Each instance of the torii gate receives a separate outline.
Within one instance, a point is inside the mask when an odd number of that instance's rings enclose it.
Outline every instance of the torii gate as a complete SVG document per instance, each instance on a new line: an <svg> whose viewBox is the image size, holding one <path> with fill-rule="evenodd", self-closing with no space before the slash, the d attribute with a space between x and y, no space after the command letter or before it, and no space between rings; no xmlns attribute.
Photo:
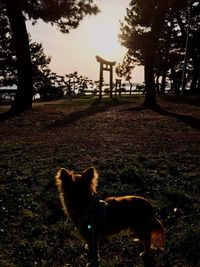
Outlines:
<svg viewBox="0 0 200 267"><path fill-rule="evenodd" d="M102 98L102 93L103 77L103 73L104 69L105 71L109 71L110 73L110 97L112 98L113 82L113 67L116 63L117 62L113 62L105 60L99 56L96 56L96 61L100 63L100 69L99 86L99 98Z"/></svg>

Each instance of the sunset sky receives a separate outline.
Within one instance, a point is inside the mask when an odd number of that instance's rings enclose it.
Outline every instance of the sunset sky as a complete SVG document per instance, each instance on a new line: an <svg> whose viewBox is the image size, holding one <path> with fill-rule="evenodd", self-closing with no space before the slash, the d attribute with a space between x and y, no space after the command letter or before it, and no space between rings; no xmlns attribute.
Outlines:
<svg viewBox="0 0 200 267"><path fill-rule="evenodd" d="M98 55L106 59L118 62L122 61L123 56L126 52L125 48L121 46L118 40L118 35L120 32L119 20L123 20L130 0L98 0L96 1L101 11L97 16L89 16L83 19L77 29L73 30L68 34L63 34L49 24L44 23L40 20L34 27L28 21L27 26L28 30L31 34L32 40L43 44L46 55L51 56L51 65L50 63L51 70L56 72L57 74L62 75L76 71L80 74L88 77L94 80L98 80L99 76L99 63L96 62L95 56ZM133 82L143 82L143 72L141 67L135 70L133 74ZM108 73L105 72L105 81L108 77Z"/></svg>

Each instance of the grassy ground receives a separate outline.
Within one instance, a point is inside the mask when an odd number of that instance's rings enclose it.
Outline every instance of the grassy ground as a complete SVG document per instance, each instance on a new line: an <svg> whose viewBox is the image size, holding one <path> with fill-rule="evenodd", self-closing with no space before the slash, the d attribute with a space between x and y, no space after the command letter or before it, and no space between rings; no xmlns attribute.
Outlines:
<svg viewBox="0 0 200 267"><path fill-rule="evenodd" d="M13 266L85 266L87 259L85 248L77 230L73 226L69 218L64 216L58 202L58 195L54 185L54 178L56 170L61 166L80 171L92 165L96 167L100 174L99 194L103 197L108 195L131 194L141 195L150 199L154 205L158 217L162 220L166 230L166 248L164 253L157 253L157 266L164 267L195 267L200 266L200 212L200 200L199 196L200 178L200 112L199 99L186 99L180 100L173 97L159 99L161 110L154 111L141 108L142 97L113 100L78 99L41 103L36 103L32 110L8 121L1 122L0 127L1 144L0 149L0 168L1 172L0 187L0 267ZM101 248L100 253L102 258L101 265L106 267L113 266L143 266L141 260L138 256L141 250L141 246L132 242L129 237L117 237Z"/></svg>

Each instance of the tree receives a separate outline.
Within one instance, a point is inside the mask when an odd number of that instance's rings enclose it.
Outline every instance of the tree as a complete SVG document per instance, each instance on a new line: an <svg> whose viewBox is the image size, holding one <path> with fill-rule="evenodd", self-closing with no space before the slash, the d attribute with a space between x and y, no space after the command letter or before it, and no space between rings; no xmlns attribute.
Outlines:
<svg viewBox="0 0 200 267"><path fill-rule="evenodd" d="M187 5L187 0L162 0L164 1L156 0L149 0L148 2L144 0L132 0L127 10L127 14L125 18L123 23L121 23L121 34L120 36L122 45L128 48L128 53L133 54L135 59L139 64L144 65L145 77L145 90L146 94L145 97L144 106L149 107L154 107L157 105L156 98L156 92L155 79L156 67L160 57L159 54L161 43L162 32L164 28L168 22L167 17L169 14L173 14ZM163 76L166 75L167 66L162 69ZM165 53L168 53L169 48L165 46ZM165 80L163 79L163 85Z"/></svg>
<svg viewBox="0 0 200 267"><path fill-rule="evenodd" d="M32 64L33 82L33 94L35 95L40 87L48 85L51 81L50 80L51 75L51 71L49 67L49 64L51 60L51 58L45 55L44 52L44 47L43 49L41 42L40 44L35 42L31 43L30 44L30 51Z"/></svg>
<svg viewBox="0 0 200 267"><path fill-rule="evenodd" d="M0 57L1 61L0 68L0 86L11 86L15 83L16 71L16 66L14 66L12 48L10 32L7 19L2 9L2 5L0 4L0 31L1 36L0 41Z"/></svg>
<svg viewBox="0 0 200 267"><path fill-rule="evenodd" d="M16 97L12 104L9 114L14 115L32 107L33 84L32 75L32 68L30 50L25 22L25 13L27 18L32 19L34 23L39 19L41 19L46 22L49 22L53 25L57 25L60 30L65 33L69 32L69 30L77 27L79 23L86 15L97 14L99 11L96 5L94 5L92 0L88 0L84 1L80 0L71 1L67 0L37 0L33 1L23 0L0 0L0 3L5 11L9 21L12 34L12 39L16 54L17 62L18 87Z"/></svg>
<svg viewBox="0 0 200 267"><path fill-rule="evenodd" d="M10 28L12 33L12 39L13 45L15 49L17 64L18 87L16 95L8 115L13 115L21 112L32 107L33 84L32 79L32 67L31 60L30 51L27 32L23 13L20 4L20 0L13 0L15 1L7 0L7 1L3 0L3 8L6 8L6 14L8 18L10 24Z"/></svg>
<svg viewBox="0 0 200 267"><path fill-rule="evenodd" d="M131 96L131 92L133 85L130 80L131 80L132 77L131 74L134 67L134 57L132 58L130 54L130 52L126 54L125 55L123 59L123 62L118 64L115 70L117 75L120 77L124 77L127 82L128 80L130 87L130 94Z"/></svg>
<svg viewBox="0 0 200 267"><path fill-rule="evenodd" d="M66 95L70 96L78 94L80 95L84 95L86 90L88 87L89 86L93 85L93 81L87 77L80 75L79 75L77 71L73 71L75 72L69 74L65 74L65 78L64 76L62 80L64 84L63 90L64 89Z"/></svg>
<svg viewBox="0 0 200 267"><path fill-rule="evenodd" d="M170 1L166 0L161 1L151 0L147 2L143 0L132 0L127 11L127 15L125 18L125 22L121 28L122 33L121 35L122 45L126 46L130 51L135 50L135 57L139 56L144 65L145 79L145 92L146 90L144 105L147 107L154 107L157 105L156 100L156 90L154 78L154 70L156 54L158 42L168 7Z"/></svg>
<svg viewBox="0 0 200 267"><path fill-rule="evenodd" d="M171 88L172 92L178 94L180 93L180 89L184 92L187 85L190 85L190 92L187 87L187 93L194 93L199 91L198 86L200 58L200 49L199 42L200 26L199 19L200 9L200 5L199 1L190 1L188 5L178 6L172 8L168 10L163 28L159 39L157 55L155 65L155 76L157 81L161 81L161 85L159 88L159 92L163 93L165 90L166 81L167 79L171 81ZM190 23L188 23L189 13L191 16ZM186 39L188 44L187 47L187 54L186 51ZM189 28L189 34L187 39L187 31Z"/></svg>
<svg viewBox="0 0 200 267"><path fill-rule="evenodd" d="M166 18L164 27L162 31L158 46L159 55L156 60L156 76L162 77L161 88L161 92L164 91L165 84L165 80L168 78L171 82L171 88L174 93L180 93L180 89L184 91L185 87L190 84L190 93L198 92L199 63L200 55L199 37L200 29L199 17L200 11L200 5L199 1L191 1L185 6L180 6L178 11L176 7L174 10L169 10ZM186 53L186 40L188 40L187 55ZM188 23L189 13L191 18L190 23ZM189 28L189 34L187 39L187 31ZM186 70L186 75L183 75L185 71ZM187 26L190 24L190 27ZM187 93L189 92L187 89Z"/></svg>
<svg viewBox="0 0 200 267"><path fill-rule="evenodd" d="M189 1L189 4L186 9L179 13L177 11L176 16L177 25L180 30L179 30L181 38L181 43L184 49L186 49L186 39L187 41L187 51L185 51L185 59L184 57L185 63L183 60L183 71L187 71L187 75L186 80L183 72L182 78L182 91L184 92L187 81L191 83L190 90L191 93L196 93L199 91L200 87L198 83L200 76L200 47L199 43L200 31L200 24L199 20L200 10L200 1Z"/></svg>
<svg viewBox="0 0 200 267"><path fill-rule="evenodd" d="M15 53L12 43L11 33L7 19L3 13L1 13L0 20L0 24L1 26L0 30L1 34L0 45L0 57L4 63L0 65L0 86L10 86L17 85L17 72L16 67L17 65ZM48 66L51 59L44 54L44 50L41 44L35 42L31 42L31 39L29 35L30 52L32 64L33 78L33 84L34 94L37 93L38 88L47 84L49 79L48 75L49 75L50 71Z"/></svg>

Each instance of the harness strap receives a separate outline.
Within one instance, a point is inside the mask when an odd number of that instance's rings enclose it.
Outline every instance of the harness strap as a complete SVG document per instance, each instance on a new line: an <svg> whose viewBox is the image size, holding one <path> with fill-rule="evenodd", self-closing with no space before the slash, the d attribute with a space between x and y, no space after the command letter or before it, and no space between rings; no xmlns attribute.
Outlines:
<svg viewBox="0 0 200 267"><path fill-rule="evenodd" d="M90 205L89 205L80 215L78 211L73 211L75 212L71 213L72 216L75 220L76 224L78 227L82 225L87 224L87 229L88 229L91 236L92 246L91 251L92 255L92 267L98 267L99 265L98 261L97 246L97 236L96 232L97 222L99 223L102 218L105 218L106 209L105 208L108 204L107 202L102 200L96 195L94 195Z"/></svg>

